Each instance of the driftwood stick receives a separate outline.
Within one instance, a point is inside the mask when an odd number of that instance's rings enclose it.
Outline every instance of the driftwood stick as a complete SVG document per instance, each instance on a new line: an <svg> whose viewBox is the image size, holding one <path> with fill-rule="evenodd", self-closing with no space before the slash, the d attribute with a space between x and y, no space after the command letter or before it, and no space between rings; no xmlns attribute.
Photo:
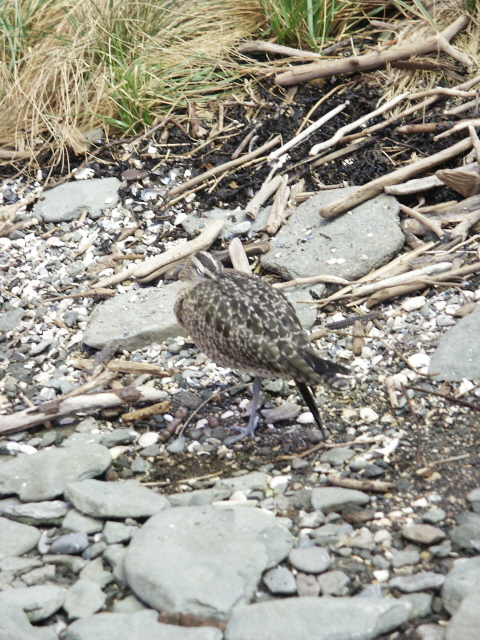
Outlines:
<svg viewBox="0 0 480 640"><path fill-rule="evenodd" d="M301 285L320 283L338 284L347 285L351 283L347 280L338 276L329 275L325 275L321 275L301 278L296 278L289 281L278 283L273 284L274 288L282 290L288 288Z"/></svg>
<svg viewBox="0 0 480 640"><path fill-rule="evenodd" d="M433 137L434 140L438 140L449 136L462 130L466 128L475 127L477 128L480 127L480 121L479 117L474 119L468 119L461 121L457 123L449 129Z"/></svg>
<svg viewBox="0 0 480 640"><path fill-rule="evenodd" d="M288 86L305 82L318 78L347 73L364 72L383 67L391 62L434 52L438 53L443 51L466 66L470 66L472 62L469 57L453 48L448 42L469 24L470 19L467 15L462 15L450 25L437 35L423 41L389 49L381 52L377 51L364 55L319 62L298 66L293 69L278 75L275 79L280 86Z"/></svg>
<svg viewBox="0 0 480 640"><path fill-rule="evenodd" d="M443 186L445 184L435 175L431 176L428 176L424 178L413 179L401 184L388 186L384 187L384 193L392 195L408 195L413 193L417 193L425 191L435 187Z"/></svg>
<svg viewBox="0 0 480 640"><path fill-rule="evenodd" d="M469 229L480 221L480 209L476 210L471 213L451 231L451 235L452 239L460 237L464 241L467 237Z"/></svg>
<svg viewBox="0 0 480 640"><path fill-rule="evenodd" d="M338 473L328 474L328 482L335 486L346 488L379 492L388 492L393 488L394 484L391 482L376 480L367 480L341 477Z"/></svg>
<svg viewBox="0 0 480 640"><path fill-rule="evenodd" d="M358 188L353 192L331 203L324 205L320 210L320 215L325 218L347 211L367 200L374 197L383 191L384 187L402 182L447 160L467 151L471 148L472 144L471 138L469 137L433 155L413 163L400 168L388 174L374 180Z"/></svg>
<svg viewBox="0 0 480 640"><path fill-rule="evenodd" d="M133 362L125 360L120 360L112 360L105 365L107 370L114 372L125 373L137 375L146 374L156 377L169 377L171 374L154 364L142 362ZM72 366L78 369L89 369L92 365L92 360L84 358L78 358L68 362Z"/></svg>
<svg viewBox="0 0 480 640"><path fill-rule="evenodd" d="M355 121L344 126L337 130L337 133L328 140L313 146L310 150L309 155L317 155L319 152L331 147L335 144L346 134L355 129L356 129L369 120L383 113L397 104L408 96L408 92L406 92L397 96L380 107Z"/></svg>
<svg viewBox="0 0 480 640"><path fill-rule="evenodd" d="M239 158L219 165L171 189L168 193L168 197L173 197L213 177L228 171L231 169L242 165L257 157L262 155L281 142L281 136L277 135L271 140L255 150Z"/></svg>
<svg viewBox="0 0 480 640"><path fill-rule="evenodd" d="M434 175L423 178L413 179L401 184L388 186L384 188L385 193L393 195L406 195L423 191L439 186L443 186L446 182L439 177L442 173L441 169ZM456 181L458 173L464 173L466 172L474 174L480 173L479 165L476 163L469 163L458 169L448 170L453 182Z"/></svg>
<svg viewBox="0 0 480 640"><path fill-rule="evenodd" d="M234 269L251 275L251 267L248 261L248 259L242 244L239 238L234 238L230 243L228 247L228 252Z"/></svg>
<svg viewBox="0 0 480 640"><path fill-rule="evenodd" d="M322 55L317 53L305 51L269 42L255 41L250 41L244 43L237 47L237 51L242 54L246 53L261 52L282 55L290 57L313 58L322 58Z"/></svg>
<svg viewBox="0 0 480 640"><path fill-rule="evenodd" d="M282 182L282 176L275 176L274 178L264 183L260 189L247 204L245 210L247 217L255 219L261 207L277 190Z"/></svg>
<svg viewBox="0 0 480 640"><path fill-rule="evenodd" d="M8 415L0 416L0 436L24 430L48 420L63 417L74 413L108 408L140 402L157 402L164 399L164 392L148 386L129 387L119 390L115 390L88 395L83 395L67 398L60 398Z"/></svg>
<svg viewBox="0 0 480 640"><path fill-rule="evenodd" d="M349 101L347 101L339 105L324 115L312 124L281 147L270 153L268 157L269 162L278 158L285 152L299 144L311 134L321 127L325 123L332 119L336 115L342 111L345 107L349 105Z"/></svg>
<svg viewBox="0 0 480 640"><path fill-rule="evenodd" d="M294 209L287 210L287 206L290 193L290 188L288 185L288 174L284 174L282 177L282 182L276 194L265 228L266 232L271 235L274 235L289 216L293 213Z"/></svg>
<svg viewBox="0 0 480 640"><path fill-rule="evenodd" d="M444 232L439 224L433 220L425 216L414 209L409 207L402 204L399 204L401 210L405 213L409 215L420 222L436 234L440 239L444 236Z"/></svg>
<svg viewBox="0 0 480 640"><path fill-rule="evenodd" d="M371 308L380 303L392 298L408 294L436 283L447 281L451 278L456 278L475 273L480 272L480 262L476 263L445 272L435 276L431 276L428 283L424 281L419 281L399 286L384 289L377 292L367 300L366 304L367 308Z"/></svg>
<svg viewBox="0 0 480 640"><path fill-rule="evenodd" d="M172 248L159 255L144 261L139 264L134 263L117 274L102 279L92 287L97 288L106 287L121 282L130 277L141 278L146 278L159 269L171 263L187 257L192 253L209 248L218 236L224 225L224 220L212 220L205 228L198 237L185 243Z"/></svg>
<svg viewBox="0 0 480 640"><path fill-rule="evenodd" d="M420 247L407 253L402 254L394 259L390 262L364 276L355 282L358 285L369 282L376 281L380 278L388 277L409 271L411 267L411 261L430 250L435 246L435 242L430 242ZM329 296L315 303L315 306L319 306L323 307L333 301L344 298L346 294L353 292L353 285L351 284Z"/></svg>
<svg viewBox="0 0 480 640"><path fill-rule="evenodd" d="M475 151L477 162L477 168L480 168L480 141L474 126L471 125L467 128L469 129L469 133L472 139L473 147Z"/></svg>

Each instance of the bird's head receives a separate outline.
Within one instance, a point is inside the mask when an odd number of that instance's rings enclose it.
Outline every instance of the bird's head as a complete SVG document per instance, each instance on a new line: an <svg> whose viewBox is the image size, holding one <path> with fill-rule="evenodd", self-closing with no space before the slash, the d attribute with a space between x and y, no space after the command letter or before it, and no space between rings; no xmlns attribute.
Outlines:
<svg viewBox="0 0 480 640"><path fill-rule="evenodd" d="M210 279L215 280L223 270L223 266L222 263L210 254L204 251L200 251L190 255L178 276L178 279L189 282L197 282Z"/></svg>

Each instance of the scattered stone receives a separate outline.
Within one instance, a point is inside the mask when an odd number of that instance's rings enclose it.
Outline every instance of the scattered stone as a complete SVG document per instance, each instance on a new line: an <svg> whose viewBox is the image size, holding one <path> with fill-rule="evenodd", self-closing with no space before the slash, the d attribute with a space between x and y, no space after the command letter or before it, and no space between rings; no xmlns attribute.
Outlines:
<svg viewBox="0 0 480 640"><path fill-rule="evenodd" d="M343 571L337 570L331 570L333 571L328 571L319 576L317 579L322 595L345 596L349 594L348 586L350 579Z"/></svg>
<svg viewBox="0 0 480 640"><path fill-rule="evenodd" d="M66 594L66 589L57 585L49 584L29 587L19 587L2 591L0 593L0 607L4 605L12 605L19 606L26 612L28 619L32 622L38 622L47 619L62 607Z"/></svg>
<svg viewBox="0 0 480 640"><path fill-rule="evenodd" d="M468 501L471 503L472 508L474 512L480 513L480 487L479 487L469 492L468 492L466 496Z"/></svg>
<svg viewBox="0 0 480 640"><path fill-rule="evenodd" d="M320 457L321 462L328 463L333 466L337 466L343 464L349 460L357 453L353 450L345 447L336 447L338 448L333 448L322 453Z"/></svg>
<svg viewBox="0 0 480 640"><path fill-rule="evenodd" d="M242 602L248 602L254 593L262 573L282 561L290 551L292 540L290 532L276 522L275 518L262 510L237 507L219 509L212 506L198 507L179 507L163 511L150 518L134 536L126 553L124 567L129 586L142 601L161 611L178 611L221 620L226 618L232 608Z"/></svg>
<svg viewBox="0 0 480 640"><path fill-rule="evenodd" d="M89 542L87 534L81 530L73 533L61 536L54 541L50 547L49 552L51 554L61 554L74 555L81 554L88 546Z"/></svg>
<svg viewBox="0 0 480 640"><path fill-rule="evenodd" d="M168 338L185 335L185 330L180 327L174 315L174 304L182 283L178 281L158 288L144 288L134 292L128 292L117 295L97 305L83 334L83 343L100 350L107 342L114 340L124 349L132 350L141 348L156 343L161 343Z"/></svg>
<svg viewBox="0 0 480 640"><path fill-rule="evenodd" d="M121 600L118 600L113 603L113 612L122 613L127 613L131 614L146 610L147 608L144 604L133 595L129 595Z"/></svg>
<svg viewBox="0 0 480 640"><path fill-rule="evenodd" d="M452 529L449 534L452 541L459 548L476 552L480 551L480 517L477 522L474 521L466 522Z"/></svg>
<svg viewBox="0 0 480 640"><path fill-rule="evenodd" d="M422 519L423 521L433 525L444 520L446 516L446 512L442 509L436 506L432 506L427 512L422 515Z"/></svg>
<svg viewBox="0 0 480 640"><path fill-rule="evenodd" d="M301 407L296 404L289 402L284 402L279 406L269 410L264 413L264 419L266 424L274 424L280 421L293 419L297 417L301 411Z"/></svg>
<svg viewBox="0 0 480 640"><path fill-rule="evenodd" d="M392 556L392 563L393 567L398 568L405 566L418 564L421 560L419 551L416 549L412 549L398 550L394 548L390 548L389 552Z"/></svg>
<svg viewBox="0 0 480 640"><path fill-rule="evenodd" d="M118 584L125 585L126 583L126 578L124 568L124 561L126 552L126 548L121 544L108 545L107 548L103 553L103 558L112 568L113 575L114 575Z"/></svg>
<svg viewBox="0 0 480 640"><path fill-rule="evenodd" d="M43 556L43 561L46 563L53 564L59 566L66 567L70 571L75 574L79 573L84 567L87 561L77 556L63 554L53 555L49 555L47 554Z"/></svg>
<svg viewBox="0 0 480 640"><path fill-rule="evenodd" d="M0 559L10 556L20 556L28 552L36 546L41 536L41 532L33 526L27 525L10 520L6 518L0 517L0 538L1 542L0 549Z"/></svg>
<svg viewBox="0 0 480 640"><path fill-rule="evenodd" d="M458 559L454 566L447 576L443 585L441 594L443 606L450 614L454 614L457 610L465 597L470 594L480 592L480 556L466 559Z"/></svg>
<svg viewBox="0 0 480 640"><path fill-rule="evenodd" d="M57 223L78 219L86 208L90 218L94 220L100 217L105 209L114 207L118 202L118 191L122 183L115 177L103 178L67 182L47 191L43 192L42 197L38 200L33 209L32 216L42 221Z"/></svg>
<svg viewBox="0 0 480 640"><path fill-rule="evenodd" d="M108 520L105 524L103 531L103 537L108 544L115 544L129 541L134 533L138 528L134 526L126 525L122 523Z"/></svg>
<svg viewBox="0 0 480 640"><path fill-rule="evenodd" d="M406 576L397 576L391 579L388 583L390 587L395 588L405 593L410 593L430 589L438 588L444 583L445 577L441 574L430 572L421 572Z"/></svg>
<svg viewBox="0 0 480 640"><path fill-rule="evenodd" d="M419 618L424 618L432 613L432 606L433 596L426 593L411 593L401 596L400 601L408 602L412 607L409 614L408 619L411 620Z"/></svg>
<svg viewBox="0 0 480 640"><path fill-rule="evenodd" d="M80 572L80 578L97 583L102 589L112 582L114 578L113 574L109 571L105 571L103 567L103 560L99 557L87 562Z"/></svg>
<svg viewBox="0 0 480 640"><path fill-rule="evenodd" d="M297 591L297 586L294 575L286 567L278 566L266 572L263 577L263 581L271 593L275 595L294 595Z"/></svg>
<svg viewBox="0 0 480 640"><path fill-rule="evenodd" d="M441 336L438 346L432 356L429 371L437 374L434 378L438 380L459 381L465 378L469 380L480 376L480 343L478 326L480 326L480 304L477 304L474 310L468 315L457 322L454 326Z"/></svg>
<svg viewBox="0 0 480 640"><path fill-rule="evenodd" d="M296 580L298 596L301 597L309 596L316 597L320 594L320 586L315 576L310 574L306 574L299 572L296 576Z"/></svg>
<svg viewBox="0 0 480 640"><path fill-rule="evenodd" d="M302 572L316 574L321 573L327 570L331 563L331 558L328 552L322 547L313 546L303 548L299 547L291 550L288 557L290 563L297 569Z"/></svg>
<svg viewBox="0 0 480 640"><path fill-rule="evenodd" d="M83 513L92 517L111 518L136 518L147 517L171 506L170 502L163 496L132 480L121 482L105 482L94 480L86 480L79 482L70 483L65 492L65 497L72 502L77 509Z"/></svg>
<svg viewBox="0 0 480 640"><path fill-rule="evenodd" d="M419 640L445 640L445 628L438 625L432 624L423 624L418 626L415 631L417 635Z"/></svg>
<svg viewBox="0 0 480 640"><path fill-rule="evenodd" d="M407 539L416 543L429 545L444 539L447 535L440 529L427 524L410 524L402 527L401 534Z"/></svg>
<svg viewBox="0 0 480 640"><path fill-rule="evenodd" d="M369 502L371 498L367 494L357 490L334 487L328 487L324 488L313 488L311 497L313 509L321 511L325 514L334 511L340 513L354 505L363 505Z"/></svg>
<svg viewBox="0 0 480 640"><path fill-rule="evenodd" d="M88 534L93 534L102 531L104 525L103 521L83 514L75 509L73 508L69 510L62 523L62 528L74 531L82 531Z"/></svg>
<svg viewBox="0 0 480 640"><path fill-rule="evenodd" d="M151 467L151 463L144 459L140 458L135 458L130 467L131 471L135 474L143 474L147 472Z"/></svg>
<svg viewBox="0 0 480 640"><path fill-rule="evenodd" d="M138 436L138 432L134 429L130 427L122 427L105 434L101 437L101 441L103 445L109 448L120 445L124 444L128 444L135 441L136 437Z"/></svg>
<svg viewBox="0 0 480 640"><path fill-rule="evenodd" d="M54 565L47 564L43 566L23 574L22 575L22 581L28 586L32 586L42 584L55 578L56 569Z"/></svg>
<svg viewBox="0 0 480 640"><path fill-rule="evenodd" d="M15 520L24 524L28 524L37 526L44 525L56 526L61 524L69 509L68 503L57 500L53 501L26 503L7 506L3 510L3 514L11 519Z"/></svg>
<svg viewBox="0 0 480 640"><path fill-rule="evenodd" d="M257 640L312 640L331 640L337 638L344 640L369 639L397 628L407 620L411 604L397 600L382 598L336 598L326 596L319 598L290 598L246 605L239 605L234 608L228 621L224 640L242 640L253 638Z"/></svg>
<svg viewBox="0 0 480 640"><path fill-rule="evenodd" d="M480 592L468 594L461 602L459 607L450 620L446 629L445 640L478 640L480 633Z"/></svg>
<svg viewBox="0 0 480 640"><path fill-rule="evenodd" d="M169 444L166 446L168 452L172 454L182 453L185 450L186 446L186 440L185 436L180 436L175 439Z"/></svg>
<svg viewBox="0 0 480 640"><path fill-rule="evenodd" d="M13 310L3 312L0 316L0 332L4 333L15 330L20 323L26 312L23 308L11 309Z"/></svg>
<svg viewBox="0 0 480 640"><path fill-rule="evenodd" d="M12 603L8 603L0 601L0 638L7 640L55 640L56 636L46 636L43 628L40 628L32 626L27 616L21 607Z"/></svg>
<svg viewBox="0 0 480 640"><path fill-rule="evenodd" d="M44 450L31 455L23 455L5 463L0 466L0 495L17 494L24 502L48 500L55 498L63 493L68 483L99 475L107 469L111 462L111 455L106 447L96 444L82 446ZM47 468L49 473L44 473Z"/></svg>
<svg viewBox="0 0 480 640"><path fill-rule="evenodd" d="M95 582L81 578L68 589L63 606L68 616L69 620L74 620L80 618L84 618L93 614L100 610L105 605L106 597L101 589L100 585Z"/></svg>
<svg viewBox="0 0 480 640"><path fill-rule="evenodd" d="M220 630L213 627L189 627L165 624L158 622L158 611L144 610L133 614L121 613L105 613L93 615L76 621L69 625L66 634L66 640L120 640L222 640L222 634Z"/></svg>

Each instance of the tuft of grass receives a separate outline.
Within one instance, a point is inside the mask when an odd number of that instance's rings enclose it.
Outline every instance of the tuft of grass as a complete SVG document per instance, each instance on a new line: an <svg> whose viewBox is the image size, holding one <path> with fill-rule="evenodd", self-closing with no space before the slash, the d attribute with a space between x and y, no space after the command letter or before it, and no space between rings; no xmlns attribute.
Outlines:
<svg viewBox="0 0 480 640"><path fill-rule="evenodd" d="M49 161L54 165L68 148L79 154L86 150L82 133L102 124L113 135L141 130L175 109L186 109L188 102L193 100L201 107L218 94L235 88L244 70L229 56L239 41L251 37L263 18L256 0L160 0L10 0L0 4L0 147L30 152L34 158L41 150L49 149L55 156Z"/></svg>
<svg viewBox="0 0 480 640"><path fill-rule="evenodd" d="M310 47L318 51L324 46L326 40L340 35L344 36L368 25L368 18L379 17L386 17L390 14L399 13L404 15L421 17L434 26L432 18L420 0L390 0L386 3L382 0L367 0L363 2L357 2L350 0L258 0L267 20L270 32L274 35L277 42L281 44L302 47ZM466 0L472 2L477 0Z"/></svg>

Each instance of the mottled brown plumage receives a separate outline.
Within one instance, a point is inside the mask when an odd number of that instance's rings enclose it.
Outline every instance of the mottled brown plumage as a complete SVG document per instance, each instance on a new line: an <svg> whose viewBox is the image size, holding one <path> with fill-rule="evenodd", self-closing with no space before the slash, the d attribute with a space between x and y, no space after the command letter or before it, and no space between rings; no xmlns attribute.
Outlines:
<svg viewBox="0 0 480 640"><path fill-rule="evenodd" d="M324 376L349 373L343 366L321 359L314 352L293 307L284 295L260 278L231 269L224 269L222 264L207 252L198 252L190 257L178 277L186 282L175 304L175 314L180 324L188 331L198 347L217 364L236 369L242 369L263 377L293 378L323 432L317 408L309 387L319 384ZM254 433L254 410L247 432ZM258 382L254 387L254 400L256 389L260 387Z"/></svg>

